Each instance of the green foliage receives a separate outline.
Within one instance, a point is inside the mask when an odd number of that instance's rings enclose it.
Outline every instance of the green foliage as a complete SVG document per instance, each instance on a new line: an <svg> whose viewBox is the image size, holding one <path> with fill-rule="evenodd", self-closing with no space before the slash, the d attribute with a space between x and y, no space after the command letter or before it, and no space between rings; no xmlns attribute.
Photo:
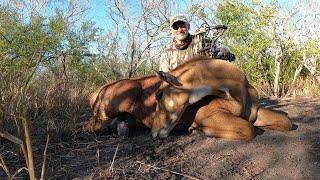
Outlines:
<svg viewBox="0 0 320 180"><path fill-rule="evenodd" d="M319 42L315 39L310 38L302 45L304 46L302 46L305 51L307 56L318 56L320 55L319 51L320 52Z"/></svg>
<svg viewBox="0 0 320 180"><path fill-rule="evenodd" d="M45 103L52 104L53 108L62 107L70 102L70 110L72 105L69 99L62 98L72 96L72 88L69 92L67 84L78 85L78 87L72 87L78 91L95 88L95 85L105 83L105 79L95 69L91 63L97 60L96 55L90 51L93 43L99 43L96 38L100 30L95 28L93 23L88 21L80 22L72 22L64 15L60 9L57 9L53 15L49 16L38 14L31 17L27 20L22 17L18 8L9 6L0 6L0 61L1 77L0 90L1 94L0 129L12 127L13 120L17 120L16 116L24 116L19 107L23 107L28 112L36 110L40 106L46 111ZM52 102L43 102L46 93L60 87L65 89L52 97L45 97ZM87 93L80 93L78 98L86 104ZM28 118L35 119L29 112ZM31 81L31 88L25 87L26 83L29 87ZM26 98L29 101L21 101ZM105 67L107 70L110 66ZM47 81L46 85L43 84Z"/></svg>
<svg viewBox="0 0 320 180"><path fill-rule="evenodd" d="M209 16L206 12L205 14L205 7L198 4L192 4L190 8L189 9L190 14L195 14L201 19L207 20Z"/></svg>
<svg viewBox="0 0 320 180"><path fill-rule="evenodd" d="M229 0L218 5L215 15L221 22L229 27L223 39L228 42L228 45L232 46L235 53L241 55L246 56L246 58L240 57L240 61L248 61L256 59L260 52L266 51L268 47L271 47L272 36L271 38L268 31L269 23L271 20L273 10L268 8L265 9L260 7L256 7L251 4L245 4L239 1L234 2Z"/></svg>
<svg viewBox="0 0 320 180"><path fill-rule="evenodd" d="M277 1L273 1L268 4L264 4L259 1L237 1L227 0L218 4L217 8L213 12L219 21L228 26L228 29L222 38L225 43L230 46L230 50L235 53L237 58L236 63L240 65L247 74L250 80L254 85L258 85L265 81L271 82L275 81L275 74L277 70L275 63L277 50L281 47L281 54L280 61L281 63L280 76L278 80L284 90L292 82L294 75L296 69L301 62L302 58L302 47L291 41L291 38L286 39L287 33L283 30L278 22L280 17L277 7L278 6ZM311 42L306 45L308 53L315 54L320 51L317 45L317 41Z"/></svg>

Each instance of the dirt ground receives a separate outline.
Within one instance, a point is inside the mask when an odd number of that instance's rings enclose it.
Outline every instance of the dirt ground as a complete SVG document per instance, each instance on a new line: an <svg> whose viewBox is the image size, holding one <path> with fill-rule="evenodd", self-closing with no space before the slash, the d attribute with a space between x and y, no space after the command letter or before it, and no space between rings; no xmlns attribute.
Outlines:
<svg viewBox="0 0 320 180"><path fill-rule="evenodd" d="M224 179L228 180L243 179L275 179L279 180L296 179L300 180L311 179L320 179L320 99L305 99L293 99L279 100L261 99L260 106L279 111L285 112L295 125L295 130L286 133L268 130L259 130L259 135L249 142L240 142L206 137L200 134L192 134L175 133L168 138L161 140L153 140L150 135L150 130L130 132L129 138L120 138L115 135L101 136L94 134L82 134L73 139L62 142L50 142L47 154L46 179ZM1 147L1 155L12 174L17 171L19 166L23 166L22 159L8 149L12 143L3 141ZM37 177L40 177L41 162L43 157L45 140L41 145L34 146ZM23 169L14 176L21 177L26 176ZM0 178L8 178L2 169L0 169Z"/></svg>

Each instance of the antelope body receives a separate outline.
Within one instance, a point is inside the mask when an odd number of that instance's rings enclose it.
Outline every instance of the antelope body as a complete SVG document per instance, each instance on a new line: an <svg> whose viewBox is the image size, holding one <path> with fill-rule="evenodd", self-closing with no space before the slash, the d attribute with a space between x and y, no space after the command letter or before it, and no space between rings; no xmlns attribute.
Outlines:
<svg viewBox="0 0 320 180"><path fill-rule="evenodd" d="M129 120L132 116L134 120L129 122L129 128L137 127L142 128L147 128L151 129L153 125L157 128L158 123L153 123L153 118L156 108L156 104L155 95L161 84L162 80L155 75L146 75L122 80L110 83L102 86L95 91L91 96L90 101L90 105L94 112L94 116L89 119L82 127L82 130L88 132L96 132L101 130L105 126L111 126L113 118L120 117L124 117ZM282 131L290 130L292 125L290 121L286 116L264 108L259 108L256 120L250 122L240 117L241 113L241 106L237 101L221 98L214 96L206 96L199 101L187 106L181 117L179 122L175 129L185 130L191 127L198 130L208 136L228 139L241 140L251 140L255 135L254 126ZM220 95L223 96L225 92Z"/></svg>
<svg viewBox="0 0 320 180"><path fill-rule="evenodd" d="M167 73L163 72L158 72L159 77L164 81L160 87L156 94L157 105L153 123L152 133L153 137L166 137L179 121L186 107L200 100L207 95L213 95L221 97L233 98L239 103L241 108L239 117L252 122L256 120L258 108L258 92L249 83L245 75L242 70L232 63L222 60L214 59L206 57L196 57L172 70Z"/></svg>

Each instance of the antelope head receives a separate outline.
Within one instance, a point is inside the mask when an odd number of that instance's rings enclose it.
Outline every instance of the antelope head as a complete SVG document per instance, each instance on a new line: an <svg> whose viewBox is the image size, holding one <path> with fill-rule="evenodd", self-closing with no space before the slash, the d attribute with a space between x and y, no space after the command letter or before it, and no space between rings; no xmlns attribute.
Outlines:
<svg viewBox="0 0 320 180"><path fill-rule="evenodd" d="M189 102L189 95L188 90L186 90L176 77L170 74L161 71L157 72L158 76L163 82L160 87L156 94L156 102L157 100L156 110L152 127L152 134L153 138L159 137L164 138L168 136L170 132L175 126L178 122Z"/></svg>

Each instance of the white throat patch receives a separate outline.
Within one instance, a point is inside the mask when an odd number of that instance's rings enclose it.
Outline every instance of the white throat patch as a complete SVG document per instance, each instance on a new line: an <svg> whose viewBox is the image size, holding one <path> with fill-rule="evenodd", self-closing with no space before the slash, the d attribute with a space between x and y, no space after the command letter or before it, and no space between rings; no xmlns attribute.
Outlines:
<svg viewBox="0 0 320 180"><path fill-rule="evenodd" d="M170 118L174 120L176 120L178 117L176 112L171 114L170 113Z"/></svg>
<svg viewBox="0 0 320 180"><path fill-rule="evenodd" d="M174 101L172 100L169 101L169 106L172 107L174 106Z"/></svg>
<svg viewBox="0 0 320 180"><path fill-rule="evenodd" d="M232 98L230 94L230 89L228 88L223 87L219 88L219 90L225 92L227 97L225 97L229 100L233 99Z"/></svg>
<svg viewBox="0 0 320 180"><path fill-rule="evenodd" d="M196 87L192 89L192 93L189 99L189 103L192 104L200 100L204 97L211 94L212 92L212 87L206 86L198 86L200 87Z"/></svg>

